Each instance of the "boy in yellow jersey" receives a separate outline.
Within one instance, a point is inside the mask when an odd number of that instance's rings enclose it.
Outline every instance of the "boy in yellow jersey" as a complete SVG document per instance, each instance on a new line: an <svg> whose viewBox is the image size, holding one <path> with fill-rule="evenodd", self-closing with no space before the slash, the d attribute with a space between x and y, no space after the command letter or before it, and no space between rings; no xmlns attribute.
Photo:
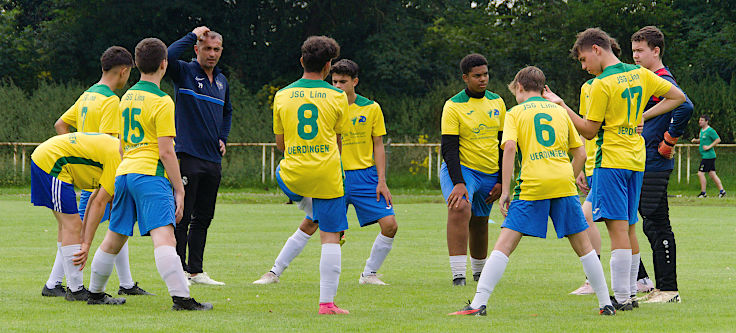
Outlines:
<svg viewBox="0 0 736 333"><path fill-rule="evenodd" d="M338 142L348 108L348 100L345 93L324 81L330 70L332 60L339 56L340 47L334 39L324 36L311 36L301 46L301 63L305 73L301 78L276 93L273 106L273 128L278 149L284 152L284 158L279 164L276 177L280 187L290 199L298 203L299 207L319 225L321 242L319 314L348 314L349 312L336 306L333 301L338 288L341 265L341 252L338 234L348 228L346 216L342 174Z"/></svg>
<svg viewBox="0 0 736 333"><path fill-rule="evenodd" d="M358 83L359 66L351 60L343 59L332 66L331 73L333 85L346 93L349 103L349 108L343 128L342 141L342 162L345 173L345 191L346 203L354 206L361 227L378 223L381 229L372 247L370 256L359 279L359 284L387 285L376 275L392 247L394 237L397 231L397 225L391 201L391 194L386 184L385 167L385 154L382 137L386 132L382 110L377 103L357 94L354 90ZM296 231L287 241L276 259L272 269L253 284L267 284L279 282L279 277L297 255L303 250L311 236L317 231L318 225L308 215Z"/></svg>
<svg viewBox="0 0 736 333"><path fill-rule="evenodd" d="M443 195L448 207L447 228L447 241L453 285L463 287L466 283L467 250L469 244L471 257L471 268L475 281L479 278L488 253L488 218L493 202L499 198L501 185L498 173L500 169L499 143L502 133L506 107L500 96L486 90L488 79L488 70L487 61L481 54L469 54L459 64L467 87L445 103L442 115L442 155L444 160L440 172L440 183Z"/></svg>
<svg viewBox="0 0 736 333"><path fill-rule="evenodd" d="M71 133L53 137L36 148L31 156L31 202L37 206L45 206L51 209L57 220L59 233L57 247L60 254L57 258L62 270L59 280L66 276L68 288L61 294L54 294L54 296L65 296L68 301L86 301L90 293L84 288L82 270L85 263L74 258L90 247L88 243L83 243L82 221L79 217L74 187L85 189L99 188L99 195L92 200L92 205L104 207L114 190L114 176L121 159L117 147L119 143L117 139L110 136L96 133ZM57 285L50 292L57 293L62 288Z"/></svg>
<svg viewBox="0 0 736 333"><path fill-rule="evenodd" d="M102 75L98 83L86 90L78 99L54 124L57 134L70 133L70 127L74 127L79 132L105 133L117 137L119 132L118 111L119 98L113 91L124 87L130 75L130 71L134 64L132 55L125 48L118 46L111 46L103 53L100 59L102 70ZM126 243L117 257L115 264L120 283L119 294L134 295L152 295L139 287L133 280L130 270L128 247ZM52 289L47 288L63 278L63 270L59 259L61 254L57 252L57 258L48 281L42 291L43 296L56 296ZM82 189L78 206L80 218L84 220L85 214L92 192ZM109 220L109 206L105 206L104 215L100 217L99 223ZM112 192L107 197L108 202L112 202Z"/></svg>
<svg viewBox="0 0 736 333"><path fill-rule="evenodd" d="M601 315L614 315L615 311L609 298L608 290L601 264L585 232L588 226L584 218L575 184L575 175L580 173L586 158L584 148L578 134L564 109L542 98L545 80L543 72L536 67L530 66L519 71L509 87L520 104L510 109L506 116L502 141L504 148L503 185L499 205L502 214L506 217L499 237L478 281L477 293L470 305L450 315L486 315L486 305L489 297L505 271L510 256L524 235L545 238L547 233L548 217L552 219L558 238L567 237L573 249L580 258L585 272L597 295ZM511 202L510 186L518 144L521 169ZM572 166L569 159L568 152L573 155Z"/></svg>
<svg viewBox="0 0 736 333"><path fill-rule="evenodd" d="M159 84L167 68L166 45L157 38L147 38L138 43L135 50L136 64L141 73L141 80L130 88L123 97L119 107L121 128L121 148L124 153L122 161L117 170L115 181L115 193L109 228L104 240L94 255L91 266L90 293L88 304L123 304L125 299L112 297L103 293L117 254L132 233L137 220L140 235L150 235L154 245L154 255L157 268L166 285L173 300L172 310L209 310L213 306L208 303L199 303L190 297L186 277L175 248L174 226L182 217L184 190L174 150L173 141L176 134L174 122L174 104L171 98L159 89Z"/></svg>
<svg viewBox="0 0 736 333"><path fill-rule="evenodd" d="M581 135L590 140L597 136L596 144L595 167L592 180L590 197L594 221L605 221L611 241L611 282L617 309L630 311L636 305L632 296L637 292L636 282L639 265L639 248L634 226L638 220L637 213L646 155L643 137L636 131L637 126L646 120L673 109L686 100L684 94L670 83L648 70L639 66L621 63L611 49L611 36L597 28L590 28L578 34L571 55L579 60L583 69L596 76L591 85L589 98L585 106L586 112L585 118L581 118L558 97L545 91L545 98L564 107ZM653 95L662 96L666 99L645 112L646 98Z"/></svg>

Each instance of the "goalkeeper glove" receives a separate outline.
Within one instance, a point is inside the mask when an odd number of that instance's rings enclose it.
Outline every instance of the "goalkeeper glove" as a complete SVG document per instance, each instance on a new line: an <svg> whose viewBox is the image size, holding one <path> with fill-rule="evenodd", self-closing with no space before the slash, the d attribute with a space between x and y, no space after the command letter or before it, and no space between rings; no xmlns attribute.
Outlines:
<svg viewBox="0 0 736 333"><path fill-rule="evenodd" d="M672 159L674 155L674 148L679 138L674 138L668 133L670 132L665 132L663 141L660 142L658 149L659 154L663 156L664 158L668 159Z"/></svg>

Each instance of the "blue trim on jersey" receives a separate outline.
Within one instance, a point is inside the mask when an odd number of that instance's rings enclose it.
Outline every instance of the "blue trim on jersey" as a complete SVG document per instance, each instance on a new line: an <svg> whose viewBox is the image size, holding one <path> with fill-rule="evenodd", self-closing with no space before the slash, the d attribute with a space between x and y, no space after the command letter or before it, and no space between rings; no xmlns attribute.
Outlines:
<svg viewBox="0 0 736 333"><path fill-rule="evenodd" d="M219 99L204 95L195 93L195 92L189 89L179 88L179 93L181 93L193 96L197 99L206 101L214 103L221 106L224 106L224 101Z"/></svg>

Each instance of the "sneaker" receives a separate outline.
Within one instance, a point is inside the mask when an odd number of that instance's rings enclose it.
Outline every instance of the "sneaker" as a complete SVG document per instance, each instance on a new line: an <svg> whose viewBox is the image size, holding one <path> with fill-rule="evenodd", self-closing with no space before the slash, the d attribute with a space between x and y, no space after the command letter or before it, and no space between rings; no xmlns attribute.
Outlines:
<svg viewBox="0 0 736 333"><path fill-rule="evenodd" d="M214 306L210 303L205 303L207 302L200 303L190 297L184 297L172 296L173 303L172 310L178 311L182 310L197 311L204 311L211 310Z"/></svg>
<svg viewBox="0 0 736 333"><path fill-rule="evenodd" d="M65 296L66 301L87 301L89 297L90 292L83 286L79 291L73 292L68 288L67 288Z"/></svg>
<svg viewBox="0 0 736 333"><path fill-rule="evenodd" d="M680 303L681 299L678 291L659 291L657 294L647 299L644 303Z"/></svg>
<svg viewBox="0 0 736 333"><path fill-rule="evenodd" d="M349 311L344 309L339 308L338 306L333 303L335 302L331 302L329 303L320 303L319 306L318 314L324 315L341 314L349 314Z"/></svg>
<svg viewBox="0 0 736 333"><path fill-rule="evenodd" d="M706 198L707 196L708 195L704 192L702 192L696 197L699 198Z"/></svg>
<svg viewBox="0 0 736 333"><path fill-rule="evenodd" d="M726 192L725 190L721 190L719 193L718 197L721 198L725 196L726 196Z"/></svg>
<svg viewBox="0 0 736 333"><path fill-rule="evenodd" d="M210 278L206 272L201 272L203 273L199 273L196 275L191 275L190 280L192 284L196 284L215 285L225 285L225 283L214 280Z"/></svg>
<svg viewBox="0 0 736 333"><path fill-rule="evenodd" d="M475 282L479 281L481 274L481 272L478 272L473 274L473 279Z"/></svg>
<svg viewBox="0 0 736 333"><path fill-rule="evenodd" d="M110 295L103 292L101 293L89 293L89 297L87 300L87 305L120 305L125 304L126 300L125 298L114 298Z"/></svg>
<svg viewBox="0 0 736 333"><path fill-rule="evenodd" d="M66 288L60 283L59 283L54 286L55 287L50 289L44 284L41 294L42 296L51 297L61 297L66 295Z"/></svg>
<svg viewBox="0 0 736 333"><path fill-rule="evenodd" d="M135 282L134 286L130 288L125 288L121 286L119 288L118 295L151 295L155 296L155 294L151 293L148 292L139 287L138 286L138 282Z"/></svg>
<svg viewBox="0 0 736 333"><path fill-rule="evenodd" d="M609 316L617 314L615 308L611 305L605 305L602 309L601 307L599 314Z"/></svg>
<svg viewBox="0 0 736 333"><path fill-rule="evenodd" d="M480 316L486 316L487 314L485 305L480 306L479 308L475 309L470 306L471 302L469 300L467 304L467 305L460 310L455 312L450 313L447 315L459 315Z"/></svg>
<svg viewBox="0 0 736 333"><path fill-rule="evenodd" d="M279 282L279 278L274 272L270 271L266 273L261 277L261 278L251 283L254 284L258 284L262 285L267 284L272 284L277 283Z"/></svg>
<svg viewBox="0 0 736 333"><path fill-rule="evenodd" d="M462 276L458 277L455 277L452 282L453 284L453 286L465 286L466 284L466 278Z"/></svg>
<svg viewBox="0 0 736 333"><path fill-rule="evenodd" d="M637 292L640 293L648 293L655 289L654 288L654 283L648 277L637 280Z"/></svg>
<svg viewBox="0 0 736 333"><path fill-rule="evenodd" d="M589 281L586 280L584 284L577 289L569 293L571 295L586 295L593 294L595 293L592 287L589 282Z"/></svg>
<svg viewBox="0 0 736 333"><path fill-rule="evenodd" d="M361 275L359 279L359 284L381 285L388 285L388 284L380 280L378 275L377 274L363 275L361 272Z"/></svg>
<svg viewBox="0 0 736 333"><path fill-rule="evenodd" d="M614 308L618 311L628 311L633 310L633 304L631 303L631 299L627 299L627 300L621 303L620 303L616 300L614 296L610 296L611 301Z"/></svg>

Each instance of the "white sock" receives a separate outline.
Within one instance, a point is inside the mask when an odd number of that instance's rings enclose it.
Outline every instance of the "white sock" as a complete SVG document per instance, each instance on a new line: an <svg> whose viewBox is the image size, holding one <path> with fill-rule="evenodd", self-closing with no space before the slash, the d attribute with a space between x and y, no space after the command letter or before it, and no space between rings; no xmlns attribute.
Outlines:
<svg viewBox="0 0 736 333"><path fill-rule="evenodd" d="M93 258L91 266L91 273L90 278L89 291L95 293L100 293L104 291L110 275L111 275L115 260L116 255L108 253L99 248L98 248Z"/></svg>
<svg viewBox="0 0 736 333"><path fill-rule="evenodd" d="M81 244L75 244L73 245L61 246L60 251L63 257L63 265L64 271L67 281L67 286L72 292L79 291L83 286L83 272L79 268L73 264L74 254L81 250Z"/></svg>
<svg viewBox="0 0 736 333"><path fill-rule="evenodd" d="M467 265L467 260L466 255L457 255L453 256L449 256L450 266L453 277L453 279L459 277L465 277Z"/></svg>
<svg viewBox="0 0 736 333"><path fill-rule="evenodd" d="M638 288L637 287L637 281L638 273L640 262L640 253L637 253L632 255L630 278L630 287L631 285L630 292L630 296L635 296L637 293Z"/></svg>
<svg viewBox="0 0 736 333"><path fill-rule="evenodd" d="M334 298L337 292L339 282L339 278L341 270L341 249L339 244L327 243L322 245L320 265L320 292L319 303L329 303L334 302Z"/></svg>
<svg viewBox="0 0 736 333"><path fill-rule="evenodd" d="M309 217L314 218L313 211L312 198L308 197L303 197L303 199L297 202L297 206L306 213Z"/></svg>
<svg viewBox="0 0 736 333"><path fill-rule="evenodd" d="M474 276L477 272L478 273L482 272L483 269L487 259L478 259L472 257L472 255L470 259L471 265L471 270Z"/></svg>
<svg viewBox="0 0 736 333"><path fill-rule="evenodd" d="M379 232L373 244L370 256L366 261L366 264L362 275L365 276L371 275L375 275L382 265L390 251L391 251L394 238L387 237L383 235Z"/></svg>
<svg viewBox="0 0 736 333"><path fill-rule="evenodd" d="M611 253L610 265L611 273L611 285L615 297L618 302L622 303L630 297L630 285L632 250L630 249L614 249Z"/></svg>
<svg viewBox="0 0 736 333"><path fill-rule="evenodd" d="M297 229L292 236L288 238L282 249L276 259L271 271L278 276L280 276L294 258L300 254L307 244L311 236L299 229Z"/></svg>
<svg viewBox="0 0 736 333"><path fill-rule="evenodd" d="M190 297L189 289L187 283L187 279L184 273L180 259L174 246L160 246L154 249L154 255L156 266L160 275L167 286L170 296L186 297Z"/></svg>
<svg viewBox="0 0 736 333"><path fill-rule="evenodd" d="M117 255L115 261L115 268L117 272L119 279L119 285L124 288L128 289L134 287L134 281L133 281L130 269L128 241L127 240Z"/></svg>
<svg viewBox="0 0 736 333"><path fill-rule="evenodd" d="M591 286L594 290L598 298L599 308L602 308L606 305L611 305L608 289L601 263L597 256L595 249L589 253L581 257L580 258L585 273Z"/></svg>
<svg viewBox="0 0 736 333"><path fill-rule="evenodd" d="M62 283L64 278L63 256L60 249L61 245L61 242L57 242L57 248L55 260L50 274L48 279L46 283L46 288L52 289L58 284Z"/></svg>
<svg viewBox="0 0 736 333"><path fill-rule="evenodd" d="M509 259L505 254L497 250L493 250L488 259L488 264L484 266L478 284L475 296L470 306L475 309L477 309L481 306L486 305L489 298L495 287L502 277L507 265Z"/></svg>

